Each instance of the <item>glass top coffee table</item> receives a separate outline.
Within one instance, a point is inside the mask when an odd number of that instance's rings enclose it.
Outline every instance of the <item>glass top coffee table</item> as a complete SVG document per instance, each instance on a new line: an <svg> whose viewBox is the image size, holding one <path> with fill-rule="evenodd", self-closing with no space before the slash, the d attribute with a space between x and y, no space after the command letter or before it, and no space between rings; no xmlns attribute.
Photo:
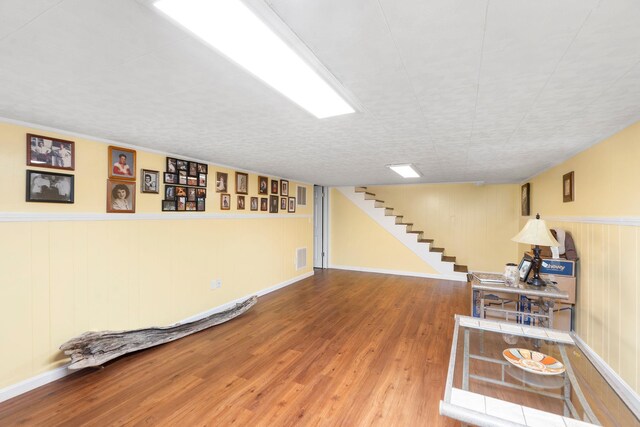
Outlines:
<svg viewBox="0 0 640 427"><path fill-rule="evenodd" d="M556 330L457 315L444 398L440 403L441 414L472 425L487 426L560 426L564 427L593 425L614 426L640 426L640 403L636 394L603 369L602 365L574 334Z"/></svg>

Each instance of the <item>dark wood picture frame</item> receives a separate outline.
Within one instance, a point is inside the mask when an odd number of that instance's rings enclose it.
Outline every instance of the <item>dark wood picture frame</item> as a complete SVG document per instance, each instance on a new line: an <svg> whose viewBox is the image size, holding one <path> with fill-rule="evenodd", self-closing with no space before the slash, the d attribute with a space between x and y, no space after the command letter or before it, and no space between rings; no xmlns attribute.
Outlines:
<svg viewBox="0 0 640 427"><path fill-rule="evenodd" d="M248 174L246 173L240 172L236 172L235 175L235 190L236 194L241 194L245 195L248 194Z"/></svg>
<svg viewBox="0 0 640 427"><path fill-rule="evenodd" d="M278 195L279 191L279 181L277 180L271 180L271 194L276 195Z"/></svg>
<svg viewBox="0 0 640 427"><path fill-rule="evenodd" d="M178 175L175 173L168 172L164 172L163 175L163 180L164 184L178 184Z"/></svg>
<svg viewBox="0 0 640 427"><path fill-rule="evenodd" d="M250 200L250 210L253 211L258 211L259 207L259 198L257 197L251 197Z"/></svg>
<svg viewBox="0 0 640 427"><path fill-rule="evenodd" d="M179 196L181 197L176 197L176 210L179 211L185 211L186 209L186 205L187 199L186 201L186 196Z"/></svg>
<svg viewBox="0 0 640 427"><path fill-rule="evenodd" d="M269 178L264 176L258 176L258 194L261 194L268 195L269 191Z"/></svg>
<svg viewBox="0 0 640 427"><path fill-rule="evenodd" d="M68 203L69 204L74 204L74 189L75 179L74 175L32 170L26 170L26 194L25 198L26 202Z"/></svg>
<svg viewBox="0 0 640 427"><path fill-rule="evenodd" d="M146 193L159 194L159 188L160 184L159 179L159 171L143 169L141 171L141 176L140 185L142 193ZM151 177L151 181L147 182L147 177Z"/></svg>
<svg viewBox="0 0 640 427"><path fill-rule="evenodd" d="M176 211L176 201L174 200L163 200L162 203L162 211Z"/></svg>
<svg viewBox="0 0 640 427"><path fill-rule="evenodd" d="M108 146L108 157L109 161L108 166L109 173L108 175L109 179L114 179L134 181L136 180L136 152L137 151L125 148L113 146ZM124 164L123 161L123 156L124 158Z"/></svg>
<svg viewBox="0 0 640 427"><path fill-rule="evenodd" d="M279 211L278 205L279 201L279 197L276 195L270 195L269 198L269 212L272 213L278 213Z"/></svg>
<svg viewBox="0 0 640 427"><path fill-rule="evenodd" d="M572 171L563 175L563 202L570 202L574 201L574 171Z"/></svg>
<svg viewBox="0 0 640 427"><path fill-rule="evenodd" d="M198 164L197 162L189 161L188 164L188 175L191 176L196 176L197 178L198 172Z"/></svg>
<svg viewBox="0 0 640 427"><path fill-rule="evenodd" d="M287 197L281 197L280 200L280 210L287 210L288 202L288 201Z"/></svg>
<svg viewBox="0 0 640 427"><path fill-rule="evenodd" d="M237 210L245 210L245 204L246 206L245 200L245 196L243 195L238 195L237 198Z"/></svg>
<svg viewBox="0 0 640 427"><path fill-rule="evenodd" d="M198 197L196 201L197 206L196 210L199 211L205 211L206 209L206 199L203 197Z"/></svg>
<svg viewBox="0 0 640 427"><path fill-rule="evenodd" d="M220 199L220 209L223 210L230 210L231 202L231 195L227 193L222 193Z"/></svg>
<svg viewBox="0 0 640 427"><path fill-rule="evenodd" d="M166 172L174 174L178 174L177 163L177 159L175 158L167 157L166 160Z"/></svg>
<svg viewBox="0 0 640 427"><path fill-rule="evenodd" d="M260 211L268 211L269 201L270 200L266 197L262 197L264 198L260 198Z"/></svg>
<svg viewBox="0 0 640 427"><path fill-rule="evenodd" d="M197 185L200 187L206 187L207 185L207 173L198 173L198 178Z"/></svg>
<svg viewBox="0 0 640 427"><path fill-rule="evenodd" d="M208 174L208 165L204 163L197 163L197 169L198 173Z"/></svg>
<svg viewBox="0 0 640 427"><path fill-rule="evenodd" d="M280 180L280 195L283 196L289 196L289 181L287 180Z"/></svg>
<svg viewBox="0 0 640 427"><path fill-rule="evenodd" d="M109 213L135 213L136 203L136 183L133 181L118 180L112 179L107 179L107 200L106 211ZM125 198L120 197L123 193L119 191L124 191Z"/></svg>
<svg viewBox="0 0 640 427"><path fill-rule="evenodd" d="M530 183L527 183L521 186L521 215L524 216L530 216Z"/></svg>
<svg viewBox="0 0 640 427"><path fill-rule="evenodd" d="M68 170L75 170L75 143L71 141L27 133L26 136L26 142L27 166L31 166L55 169Z"/></svg>
<svg viewBox="0 0 640 427"><path fill-rule="evenodd" d="M290 213L295 213L296 211L296 198L294 197L288 197L288 207L287 211Z"/></svg>
<svg viewBox="0 0 640 427"><path fill-rule="evenodd" d="M216 174L216 192L219 193L227 193L228 191L228 173L218 172Z"/></svg>

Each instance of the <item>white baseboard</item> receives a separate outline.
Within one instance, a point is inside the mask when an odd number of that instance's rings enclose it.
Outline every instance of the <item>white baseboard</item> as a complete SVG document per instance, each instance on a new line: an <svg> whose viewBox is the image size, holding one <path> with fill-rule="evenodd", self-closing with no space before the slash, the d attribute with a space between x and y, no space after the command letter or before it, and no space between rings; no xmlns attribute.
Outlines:
<svg viewBox="0 0 640 427"><path fill-rule="evenodd" d="M67 365L51 370L50 370L12 385L0 389L0 403L39 387L62 378L78 371L67 369ZM314 270L309 272L251 294L239 298L177 322L176 324L194 321L210 315L230 308L237 303L241 302L254 295L262 296L269 293L293 284L304 279L314 275Z"/></svg>
<svg viewBox="0 0 640 427"><path fill-rule="evenodd" d="M374 268L329 264L329 268L354 271L367 272L385 274L406 276L430 278L444 280L467 282L466 273L455 273L451 275L436 273L425 273L405 271Z"/></svg>

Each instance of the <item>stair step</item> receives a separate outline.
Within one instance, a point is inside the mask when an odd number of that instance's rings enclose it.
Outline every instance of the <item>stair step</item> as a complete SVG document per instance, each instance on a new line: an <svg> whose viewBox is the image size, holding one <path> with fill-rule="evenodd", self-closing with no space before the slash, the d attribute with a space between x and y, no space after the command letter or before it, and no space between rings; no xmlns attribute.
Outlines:
<svg viewBox="0 0 640 427"><path fill-rule="evenodd" d="M435 241L432 239L419 239L418 242L423 243L432 243Z"/></svg>
<svg viewBox="0 0 640 427"><path fill-rule="evenodd" d="M388 216L394 216L393 213L393 208L387 207L385 207L385 215Z"/></svg>
<svg viewBox="0 0 640 427"><path fill-rule="evenodd" d="M454 256L442 256L442 261L448 262L452 262L455 263L456 259L456 257Z"/></svg>
<svg viewBox="0 0 640 427"><path fill-rule="evenodd" d="M461 265L455 264L454 267L454 271L456 272L467 273L468 271L468 269L466 265Z"/></svg>
<svg viewBox="0 0 640 427"><path fill-rule="evenodd" d="M430 252L437 252L444 253L444 248L431 247L430 250Z"/></svg>
<svg viewBox="0 0 640 427"><path fill-rule="evenodd" d="M415 230L410 230L412 231L407 231L407 233L416 234L420 234L424 233L423 231Z"/></svg>
<svg viewBox="0 0 640 427"><path fill-rule="evenodd" d="M412 223L398 222L395 224L400 225L415 225Z"/></svg>
<svg viewBox="0 0 640 427"><path fill-rule="evenodd" d="M367 191L367 187L355 187L355 192L360 193L365 192Z"/></svg>

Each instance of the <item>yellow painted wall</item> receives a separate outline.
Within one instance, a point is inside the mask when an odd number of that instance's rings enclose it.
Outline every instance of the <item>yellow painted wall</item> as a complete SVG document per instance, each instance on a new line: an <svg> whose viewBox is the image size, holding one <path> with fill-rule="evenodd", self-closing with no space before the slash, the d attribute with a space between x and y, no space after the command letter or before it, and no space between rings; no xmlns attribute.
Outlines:
<svg viewBox="0 0 640 427"><path fill-rule="evenodd" d="M438 274L435 270L383 228L338 191L335 187L331 190L330 209L330 246L329 253L331 265L340 266L390 270L419 273Z"/></svg>
<svg viewBox="0 0 640 427"><path fill-rule="evenodd" d="M395 213L405 216L402 221L414 223L413 229L425 231L424 237L434 239L435 247L445 247L445 255L456 256L458 264L467 265L470 270L503 272L506 262L518 262L519 256L517 245L510 240L519 230L519 186L515 185L433 184L420 184L416 185L368 186L369 191L375 193L377 199L385 201L385 206L393 207Z"/></svg>
<svg viewBox="0 0 640 427"><path fill-rule="evenodd" d="M141 194L138 187L137 213L159 213L162 219L93 220L73 221L0 222L0 340L3 351L0 355L0 389L66 363L67 359L57 349L64 341L87 330L124 329L170 324L233 300L290 280L312 271L313 236L311 196L306 207L298 207L296 213L283 217L265 213L261 217L188 219L198 212L161 213L161 194ZM0 181L7 183L0 207L0 212L33 212L106 213L107 145L66 135L8 124L0 124ZM25 203L26 132L76 141L76 151L76 191L74 204ZM137 150L138 168L165 170L165 156ZM207 213L219 213L219 196L213 191L215 171L233 172L209 164ZM307 247L307 268L295 269L296 248ZM249 196L257 196L257 175L250 174ZM214 290L208 289L211 279L222 279L222 288ZM298 183L290 182L290 193L294 194ZM312 195L312 186L307 186L308 195Z"/></svg>
<svg viewBox="0 0 640 427"><path fill-rule="evenodd" d="M539 212L542 217L565 217L558 221L547 221L550 227L564 228L572 233L580 259L578 268L577 313L576 331L631 387L640 393L640 228L636 226L608 224L586 223L584 218L595 217L608 217L614 218L640 217L640 166L640 123L636 123L615 135L532 179L531 184L532 213ZM575 171L575 202L562 202L562 175Z"/></svg>

